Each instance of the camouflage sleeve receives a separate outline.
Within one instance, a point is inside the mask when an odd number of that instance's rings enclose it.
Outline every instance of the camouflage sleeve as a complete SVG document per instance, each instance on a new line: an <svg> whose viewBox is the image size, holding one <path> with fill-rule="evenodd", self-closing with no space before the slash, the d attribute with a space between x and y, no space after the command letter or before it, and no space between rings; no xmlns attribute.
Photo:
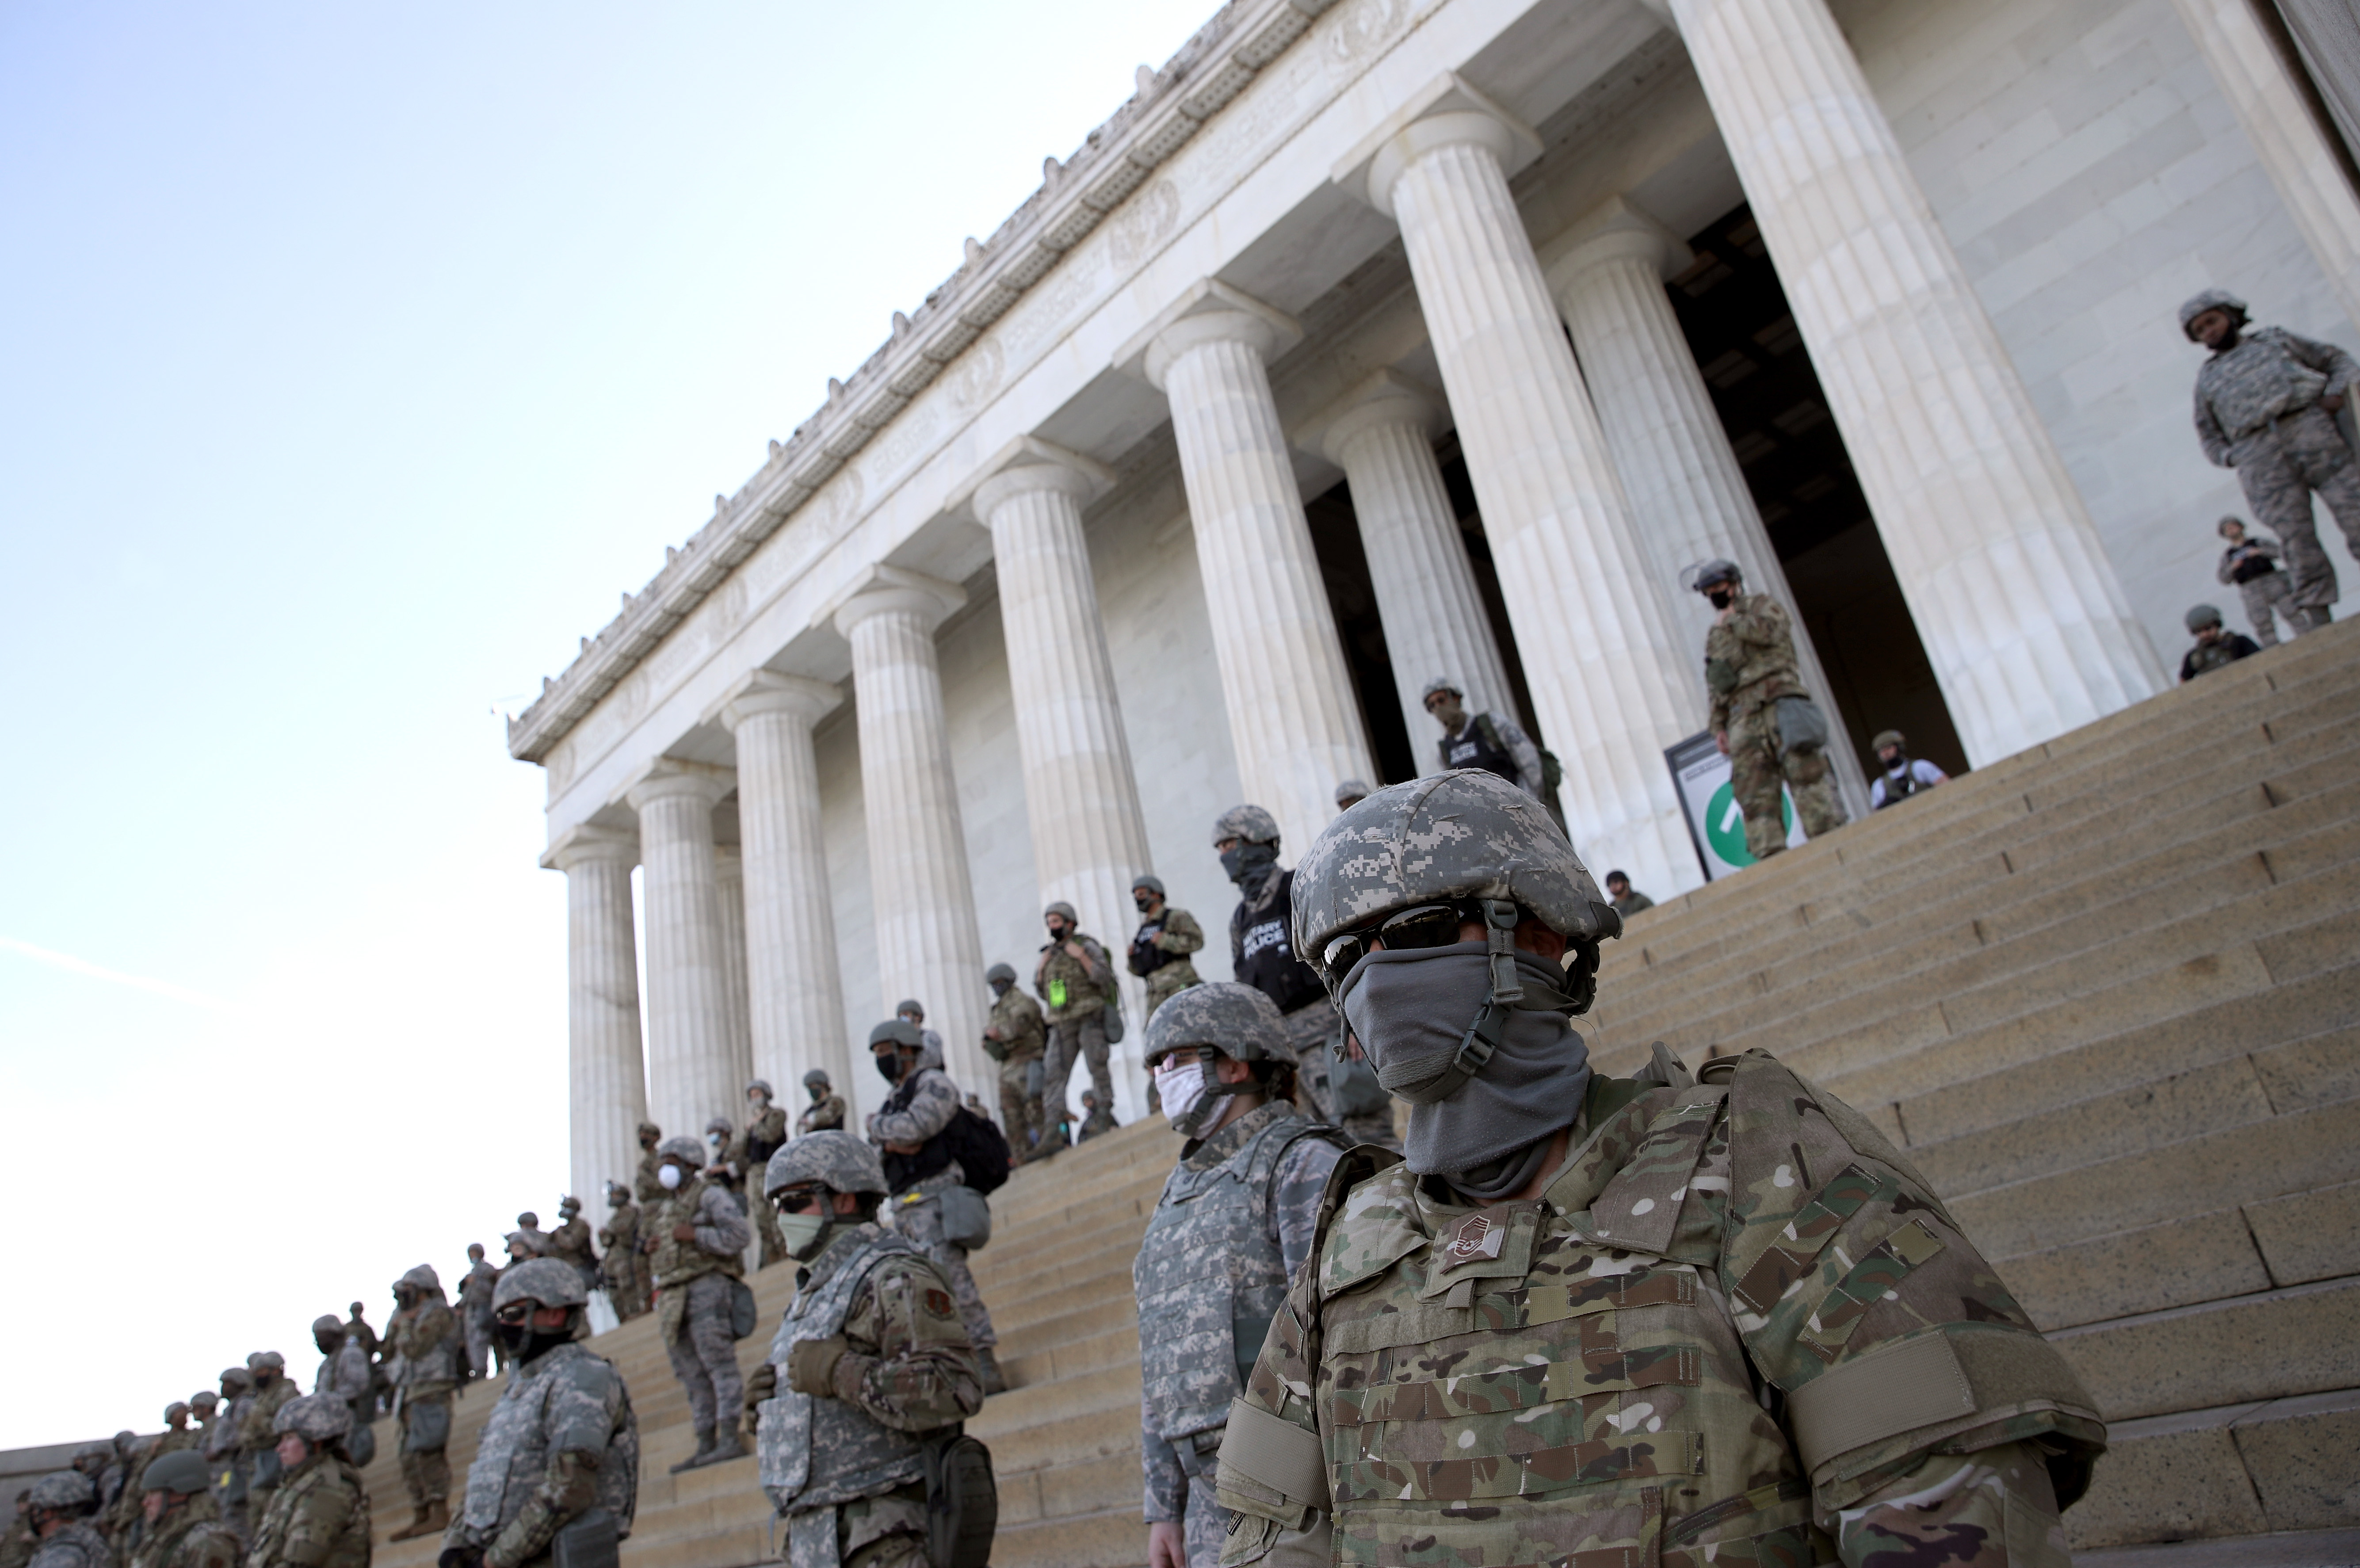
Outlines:
<svg viewBox="0 0 2360 1568"><path fill-rule="evenodd" d="M870 1119L871 1135L880 1142L920 1144L945 1129L961 1105L958 1090L946 1074L939 1071L929 1071L922 1076L909 1105L900 1112L880 1112Z"/></svg>
<svg viewBox="0 0 2360 1568"><path fill-rule="evenodd" d="M2281 331L2278 335L2289 354L2300 363L2327 376L2324 395L2339 395L2348 390L2355 377L2360 377L2360 361L2338 346Z"/></svg>
<svg viewBox="0 0 2360 1568"><path fill-rule="evenodd" d="M1167 907L1163 928L1153 944L1161 951L1180 955L1191 954L1202 949L1206 940L1202 928L1194 916L1185 910Z"/></svg>
<svg viewBox="0 0 2360 1568"><path fill-rule="evenodd" d="M310 1489L290 1509L279 1559L299 1568L317 1568L327 1561L359 1502L356 1485L328 1480Z"/></svg>
<svg viewBox="0 0 2360 1568"><path fill-rule="evenodd" d="M1521 727L1511 720L1495 718L1494 722L1501 739L1514 757L1520 772L1523 787L1537 800L1542 794L1545 776L1538 748Z"/></svg>
<svg viewBox="0 0 2360 1568"><path fill-rule="evenodd" d="M1142 1393L1141 1438L1143 1481L1143 1519L1147 1523L1177 1522L1184 1519L1186 1478L1172 1443L1153 1430L1146 1395Z"/></svg>
<svg viewBox="0 0 2360 1568"><path fill-rule="evenodd" d="M545 1553L557 1533L568 1521L597 1504L599 1471L604 1444L602 1433L598 1453L576 1448L560 1449L551 1459L546 1472L527 1497L522 1508L485 1551L485 1568L514 1568Z"/></svg>
<svg viewBox="0 0 2360 1568"><path fill-rule="evenodd" d="M1279 1162L1273 1180L1272 1206L1275 1236L1286 1274L1291 1280L1313 1249L1317 1231L1322 1194L1342 1152L1325 1137L1305 1137L1290 1146Z"/></svg>
<svg viewBox="0 0 2360 1568"><path fill-rule="evenodd" d="M1939 1562L1963 1568L2070 1568L2071 1561L2047 1465L2030 1443L2013 1443L1961 1455L1937 1454L1824 1524L1837 1538L1841 1561L1852 1568L1888 1564Z"/></svg>
<svg viewBox="0 0 2360 1568"><path fill-rule="evenodd" d="M700 1195L694 1234L695 1244L707 1253L723 1258L743 1253L752 1236L747 1220L721 1189L708 1185Z"/></svg>
<svg viewBox="0 0 2360 1568"><path fill-rule="evenodd" d="M946 1282L923 1258L904 1253L880 1263L856 1293L842 1330L849 1346L833 1374L837 1396L890 1429L906 1432L930 1432L973 1417L982 1406L980 1367Z"/></svg>
<svg viewBox="0 0 2360 1568"><path fill-rule="evenodd" d="M2231 467L2231 443L2218 422L2200 376L2193 397L2193 416L2195 430L2207 460L2217 467Z"/></svg>
<svg viewBox="0 0 2360 1568"><path fill-rule="evenodd" d="M200 1527L186 1539L174 1568L238 1568L240 1554L238 1541L226 1529Z"/></svg>

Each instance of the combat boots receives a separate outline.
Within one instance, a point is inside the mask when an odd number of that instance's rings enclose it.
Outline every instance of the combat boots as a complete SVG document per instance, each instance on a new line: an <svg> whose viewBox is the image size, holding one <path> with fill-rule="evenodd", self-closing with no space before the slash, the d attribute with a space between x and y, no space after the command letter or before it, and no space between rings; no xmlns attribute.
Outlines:
<svg viewBox="0 0 2360 1568"><path fill-rule="evenodd" d="M696 1429L697 1446L694 1454L688 1458L670 1467L670 1473L676 1475L707 1463L715 1450L715 1432L711 1427Z"/></svg>
<svg viewBox="0 0 2360 1568"><path fill-rule="evenodd" d="M723 1463L743 1457L747 1451L741 1443L736 1426L719 1430L711 1452L696 1462L700 1466Z"/></svg>
<svg viewBox="0 0 2360 1568"><path fill-rule="evenodd" d="M401 1541L441 1533L448 1528L447 1503L440 1498L428 1503L415 1505L413 1518L410 1524L388 1537L389 1541Z"/></svg>

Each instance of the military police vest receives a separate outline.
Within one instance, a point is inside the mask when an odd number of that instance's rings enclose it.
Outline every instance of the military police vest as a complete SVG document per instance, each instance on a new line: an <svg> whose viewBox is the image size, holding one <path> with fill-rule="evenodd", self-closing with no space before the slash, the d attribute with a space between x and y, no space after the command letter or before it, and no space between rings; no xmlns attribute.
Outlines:
<svg viewBox="0 0 2360 1568"><path fill-rule="evenodd" d="M1240 1390L1289 1284L1273 1232L1272 1189L1281 1160L1295 1143L1314 1137L1344 1148L1349 1141L1336 1128L1306 1120L1288 1103L1280 1102L1249 1114L1270 1117L1240 1148L1218 1164L1199 1171L1182 1162L1170 1173L1134 1262L1145 1419L1168 1441L1226 1424L1230 1401Z"/></svg>
<svg viewBox="0 0 2360 1568"><path fill-rule="evenodd" d="M774 1337L768 1358L779 1370L779 1393L759 1404L756 1446L759 1481L779 1512L786 1514L854 1501L923 1478L928 1436L894 1431L837 1398L817 1398L788 1388L785 1374L794 1343L839 1335L858 1288L879 1263L894 1255L923 1256L920 1249L896 1234L868 1224L856 1232L847 1255L820 1284L799 1291Z"/></svg>
<svg viewBox="0 0 2360 1568"><path fill-rule="evenodd" d="M1316 973L1295 956L1291 937L1293 869L1279 873L1277 885L1265 905L1256 911L1242 900L1231 918L1238 955L1234 970L1236 980L1262 991L1284 1013L1291 1013L1327 995Z"/></svg>
<svg viewBox="0 0 2360 1568"><path fill-rule="evenodd" d="M1500 741L1488 713L1471 715L1459 735L1441 737L1438 746L1443 766L1448 769L1476 768L1489 771L1513 783L1523 784L1522 771L1513 755Z"/></svg>
<svg viewBox="0 0 2360 1568"><path fill-rule="evenodd" d="M597 1503L615 1519L619 1536L627 1539L635 1515L639 1452L638 1429L627 1389L612 1365L577 1342L557 1346L517 1368L486 1422L467 1477L462 1518L486 1542L520 1514L536 1489L547 1480L552 1454L570 1449L601 1452ZM611 1386L619 1402L610 1415L606 1396Z"/></svg>

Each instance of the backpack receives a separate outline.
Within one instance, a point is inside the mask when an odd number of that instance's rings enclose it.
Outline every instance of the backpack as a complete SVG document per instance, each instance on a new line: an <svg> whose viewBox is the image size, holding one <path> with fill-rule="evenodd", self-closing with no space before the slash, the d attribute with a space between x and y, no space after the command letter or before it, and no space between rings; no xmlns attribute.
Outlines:
<svg viewBox="0 0 2360 1568"><path fill-rule="evenodd" d="M1535 745L1542 768L1541 787L1545 795L1555 793L1561 784L1564 777L1562 763L1553 751ZM1503 742L1489 713L1476 714L1474 721L1491 749L1513 755Z"/></svg>
<svg viewBox="0 0 2360 1568"><path fill-rule="evenodd" d="M999 1127L961 1105L942 1131L945 1149L961 1167L967 1186L980 1193L989 1194L1005 1183L1011 1170L1011 1150Z"/></svg>

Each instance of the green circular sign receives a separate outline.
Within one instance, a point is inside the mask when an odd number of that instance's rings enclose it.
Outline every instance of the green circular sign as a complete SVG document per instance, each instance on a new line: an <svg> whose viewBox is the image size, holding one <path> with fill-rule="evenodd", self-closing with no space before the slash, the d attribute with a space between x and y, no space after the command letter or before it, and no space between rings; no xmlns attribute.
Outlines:
<svg viewBox="0 0 2360 1568"><path fill-rule="evenodd" d="M1714 853L1728 864L1740 868L1754 864L1755 858L1748 847L1743 813L1735 800L1732 782L1724 780L1712 794L1705 813L1708 843ZM1790 833L1793 823L1793 808L1791 799L1781 788L1782 827Z"/></svg>

